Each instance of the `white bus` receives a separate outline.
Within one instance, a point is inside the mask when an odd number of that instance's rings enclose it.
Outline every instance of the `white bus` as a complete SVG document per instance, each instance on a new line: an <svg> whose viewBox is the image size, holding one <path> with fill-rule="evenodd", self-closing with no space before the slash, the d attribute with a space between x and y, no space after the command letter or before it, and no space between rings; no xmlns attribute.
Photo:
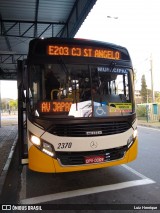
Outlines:
<svg viewBox="0 0 160 213"><path fill-rule="evenodd" d="M138 141L137 138L137 128L134 95L134 78L132 63L128 52L126 48L112 44L97 41L80 39L52 38L45 39L35 39L30 42L26 66L22 61L19 66L19 84L21 89L19 91L19 101L22 101L22 91L26 89L26 97L24 97L26 105L26 135L20 135L19 139L22 149L23 147L21 138L25 136L28 152L27 161L30 169L39 172L53 173L85 170L94 169L118 165L130 162L136 158ZM21 103L19 105L19 119L24 120L22 119ZM24 162L24 156L21 155L21 161Z"/></svg>

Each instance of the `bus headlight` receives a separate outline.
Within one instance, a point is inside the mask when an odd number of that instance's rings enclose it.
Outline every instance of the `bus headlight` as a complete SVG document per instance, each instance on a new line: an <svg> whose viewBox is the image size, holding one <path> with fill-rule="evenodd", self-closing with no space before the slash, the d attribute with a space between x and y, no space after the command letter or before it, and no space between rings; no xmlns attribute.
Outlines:
<svg viewBox="0 0 160 213"><path fill-rule="evenodd" d="M135 129L133 135L134 140L136 138L138 133L137 129Z"/></svg>
<svg viewBox="0 0 160 213"><path fill-rule="evenodd" d="M46 154L52 157L55 156L55 151L54 153L53 146L51 144L44 141L42 143L42 151Z"/></svg>
<svg viewBox="0 0 160 213"><path fill-rule="evenodd" d="M30 139L31 141L34 145L39 146L41 145L41 141L40 138L36 137L38 136L32 135L31 135Z"/></svg>
<svg viewBox="0 0 160 213"><path fill-rule="evenodd" d="M46 154L52 157L55 157L55 152L53 147L52 144L49 143L43 140L36 136L31 133L30 134L30 140L33 144L34 145L40 150Z"/></svg>

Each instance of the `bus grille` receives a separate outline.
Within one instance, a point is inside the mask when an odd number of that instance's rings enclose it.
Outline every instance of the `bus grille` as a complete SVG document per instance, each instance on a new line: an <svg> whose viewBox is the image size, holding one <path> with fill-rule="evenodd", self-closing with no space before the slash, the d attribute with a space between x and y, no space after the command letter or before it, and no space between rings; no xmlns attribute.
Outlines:
<svg viewBox="0 0 160 213"><path fill-rule="evenodd" d="M50 133L58 136L77 137L85 137L109 135L122 133L126 131L130 128L130 125L127 123L129 122L108 122L104 123L95 123L71 124L57 124L49 130Z"/></svg>
<svg viewBox="0 0 160 213"><path fill-rule="evenodd" d="M90 156L101 156L101 155L105 156L105 158L104 162L108 162L121 159L124 157L125 153L127 150L127 146L122 146L124 147L110 149L106 150L95 151L85 152L57 152L56 155L58 160L59 158L60 163L65 166L70 165L81 165L85 164L85 157Z"/></svg>

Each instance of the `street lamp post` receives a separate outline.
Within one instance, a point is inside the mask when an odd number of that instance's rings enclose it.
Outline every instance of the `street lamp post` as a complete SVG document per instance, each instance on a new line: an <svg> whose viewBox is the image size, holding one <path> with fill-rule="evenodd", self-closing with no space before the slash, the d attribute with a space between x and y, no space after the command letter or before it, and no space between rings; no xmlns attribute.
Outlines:
<svg viewBox="0 0 160 213"><path fill-rule="evenodd" d="M152 55L151 53L150 60L150 64L151 78L151 83L152 97L152 103L156 102L155 101L154 89L153 76L153 62Z"/></svg>

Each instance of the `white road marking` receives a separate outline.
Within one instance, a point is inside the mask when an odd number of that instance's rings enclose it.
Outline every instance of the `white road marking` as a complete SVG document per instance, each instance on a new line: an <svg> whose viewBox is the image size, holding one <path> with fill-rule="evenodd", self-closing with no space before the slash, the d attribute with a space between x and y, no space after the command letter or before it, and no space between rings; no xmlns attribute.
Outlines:
<svg viewBox="0 0 160 213"><path fill-rule="evenodd" d="M20 196L20 200L24 198L26 198L26 190L27 192L26 188L27 184L25 183L27 183L26 179L27 173L27 166L23 166L23 169L21 175L21 185Z"/></svg>
<svg viewBox="0 0 160 213"><path fill-rule="evenodd" d="M122 164L124 165L120 165L125 168L139 177L143 179L149 179L149 178L138 172L132 168L126 165L126 164Z"/></svg>
<svg viewBox="0 0 160 213"><path fill-rule="evenodd" d="M26 187L22 187L22 189L20 189L24 192L21 195L23 194L23 196L20 196L21 198L20 204L36 204L58 200L62 199L69 198L86 195L93 194L110 191L122 189L136 186L143 185L151 184L156 183L155 181L147 177L130 167L125 164L121 165L121 166L138 176L138 177L143 179L137 180L124 182L115 184L107 185L100 186L82 189L64 192L46 195L30 198L22 199L26 193ZM24 169L24 173L26 176L26 169ZM24 185L26 186L26 178L25 181Z"/></svg>
<svg viewBox="0 0 160 213"><path fill-rule="evenodd" d="M3 170L4 171L8 171L12 158L16 145L18 139L18 135L17 134L16 138L15 138L12 146L8 157L4 167Z"/></svg>
<svg viewBox="0 0 160 213"><path fill-rule="evenodd" d="M36 197L25 199L20 202L22 204L36 204L53 201L56 200L68 198L75 197L79 196L92 194L104 192L116 190L122 189L130 187L142 185L151 184L156 183L152 180L147 178L146 179L130 181L121 183L114 184L89 188L76 190L72 191L69 191L60 193L52 194Z"/></svg>

